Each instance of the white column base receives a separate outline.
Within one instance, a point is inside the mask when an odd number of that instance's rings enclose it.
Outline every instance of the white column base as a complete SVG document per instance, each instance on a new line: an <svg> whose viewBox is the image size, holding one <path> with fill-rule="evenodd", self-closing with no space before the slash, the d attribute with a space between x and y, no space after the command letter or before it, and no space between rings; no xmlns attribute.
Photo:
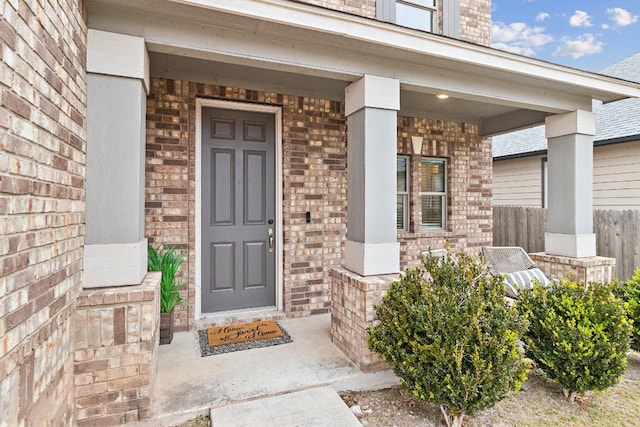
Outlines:
<svg viewBox="0 0 640 427"><path fill-rule="evenodd" d="M133 285L137 285L141 283L147 272L147 239L138 242L123 244L104 244L84 245L84 265L83 288L94 288Z"/></svg>
<svg viewBox="0 0 640 427"><path fill-rule="evenodd" d="M400 243L364 243L347 240L345 243L345 258L344 267L349 270L363 276L368 276L386 274L395 274L400 272Z"/></svg>
<svg viewBox="0 0 640 427"><path fill-rule="evenodd" d="M596 234L582 234L576 235L572 234L550 233L548 231L545 235L545 253L552 255L557 255L575 258L583 258L596 256Z"/></svg>

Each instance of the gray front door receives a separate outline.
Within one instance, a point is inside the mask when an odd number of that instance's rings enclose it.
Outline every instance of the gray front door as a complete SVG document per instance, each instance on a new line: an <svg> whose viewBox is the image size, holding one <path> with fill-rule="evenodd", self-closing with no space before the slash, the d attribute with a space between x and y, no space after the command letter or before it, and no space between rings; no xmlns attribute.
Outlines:
<svg viewBox="0 0 640 427"><path fill-rule="evenodd" d="M274 116L270 114L203 108L202 113L202 210L201 214L202 294L202 312L209 312L267 306L275 306L275 233Z"/></svg>

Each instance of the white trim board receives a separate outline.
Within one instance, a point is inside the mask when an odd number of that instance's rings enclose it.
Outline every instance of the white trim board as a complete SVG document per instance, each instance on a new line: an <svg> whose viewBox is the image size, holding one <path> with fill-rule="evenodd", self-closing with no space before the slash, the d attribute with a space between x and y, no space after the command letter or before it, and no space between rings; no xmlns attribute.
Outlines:
<svg viewBox="0 0 640 427"><path fill-rule="evenodd" d="M440 58L451 61L459 66L466 64L496 73L507 72L541 81L556 82L582 88L578 91L606 102L640 95L640 87L636 84L601 75L546 62L475 44L424 33L417 37L417 31L377 21L336 11L310 7L305 4L280 0L245 0L241 2L234 0L172 0L172 2L266 21L324 33L338 35L342 38L389 46L395 49L411 52L417 57L425 53Z"/></svg>
<svg viewBox="0 0 640 427"><path fill-rule="evenodd" d="M84 246L83 268L84 270L83 289L136 285L142 283L147 272L147 238L137 242L127 243L97 244L88 244Z"/></svg>
<svg viewBox="0 0 640 427"><path fill-rule="evenodd" d="M275 215L276 233L275 288L276 310L283 311L283 190L282 141L282 107L230 101L196 98L195 146L195 179L196 183L195 206L195 285L196 289L195 296L195 321L200 320L212 315L216 315L220 313L202 313L201 260L201 202L202 180L201 160L202 126L202 107L208 107L231 110L270 113L274 115L275 127Z"/></svg>

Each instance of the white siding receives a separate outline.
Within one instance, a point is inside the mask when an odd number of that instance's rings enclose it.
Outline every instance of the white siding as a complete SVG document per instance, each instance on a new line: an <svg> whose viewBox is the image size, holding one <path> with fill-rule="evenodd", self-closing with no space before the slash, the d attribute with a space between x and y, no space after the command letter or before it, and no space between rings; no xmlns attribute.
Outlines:
<svg viewBox="0 0 640 427"><path fill-rule="evenodd" d="M521 206L542 207L542 164L541 159L545 156L532 156L528 157L497 161L493 162L493 205Z"/></svg>
<svg viewBox="0 0 640 427"><path fill-rule="evenodd" d="M594 151L594 209L640 209L640 141L597 147Z"/></svg>
<svg viewBox="0 0 640 427"><path fill-rule="evenodd" d="M598 147L594 148L594 209L640 209L640 141L629 142ZM493 162L493 205L525 206L540 207L542 195L542 170L541 161L542 155L514 159L497 161Z"/></svg>

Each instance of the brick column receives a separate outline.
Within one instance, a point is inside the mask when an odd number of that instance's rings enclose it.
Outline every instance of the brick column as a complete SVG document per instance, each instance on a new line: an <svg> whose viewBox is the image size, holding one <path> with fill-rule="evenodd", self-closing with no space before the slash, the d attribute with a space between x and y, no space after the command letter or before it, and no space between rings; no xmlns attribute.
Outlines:
<svg viewBox="0 0 640 427"><path fill-rule="evenodd" d="M380 305L383 297L391 283L399 280L399 275L387 275L363 277L341 268L332 268L331 273L332 296L331 325L330 333L332 341L340 350L364 372L377 371L389 369L388 365L367 347L367 329L374 326L377 321L375 306Z"/></svg>
<svg viewBox="0 0 640 427"><path fill-rule="evenodd" d="M74 375L76 410L76 422L78 426L115 425L151 418L151 393L157 369L157 361L159 330L159 284L161 276L159 272L148 273L140 285L123 287L86 290L80 293L74 318Z"/></svg>
<svg viewBox="0 0 640 427"><path fill-rule="evenodd" d="M555 279L559 279L571 277L574 280L587 284L591 282L609 283L615 278L616 262L615 258L600 257L598 256L582 258L576 258L551 255L544 253L533 253L529 256L543 272L549 277Z"/></svg>
<svg viewBox="0 0 640 427"><path fill-rule="evenodd" d="M345 268L364 276L399 272L399 260L400 246L396 238L396 154L397 112L400 106L399 98L400 89L398 80L365 75L364 77L348 86L346 92L345 112L347 116L348 131L347 168L348 178L347 201L348 211L347 240L345 244Z"/></svg>

